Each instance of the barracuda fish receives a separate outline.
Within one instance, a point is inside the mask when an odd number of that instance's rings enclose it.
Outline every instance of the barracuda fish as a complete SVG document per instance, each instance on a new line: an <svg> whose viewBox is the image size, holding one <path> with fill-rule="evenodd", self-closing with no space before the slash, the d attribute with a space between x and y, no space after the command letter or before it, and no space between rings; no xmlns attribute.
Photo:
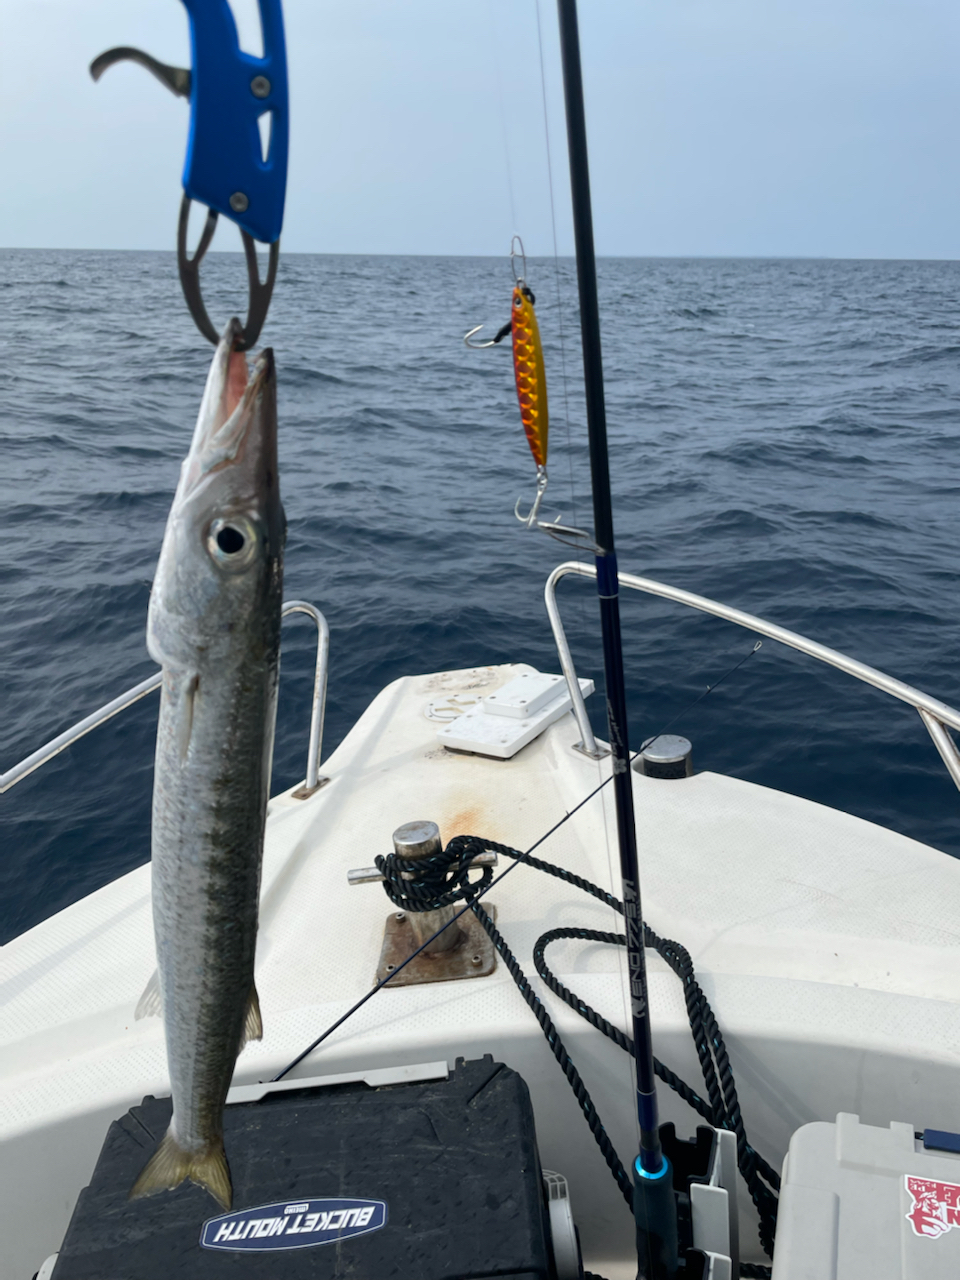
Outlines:
<svg viewBox="0 0 960 1280"><path fill-rule="evenodd" d="M284 521L278 486L276 395L272 351L261 353L249 382L246 357L233 349L243 330L233 319L221 338L210 369L196 427L169 516L149 607L148 649L163 668L152 821L152 890L158 969L173 1106L170 1127L129 1194L134 1198L173 1188L189 1177L229 1209L233 1190L223 1144L222 1112L238 1054L245 1042L263 1035L254 972L261 860L272 755L279 662ZM137 1012L140 1017L154 1001L149 984Z"/></svg>

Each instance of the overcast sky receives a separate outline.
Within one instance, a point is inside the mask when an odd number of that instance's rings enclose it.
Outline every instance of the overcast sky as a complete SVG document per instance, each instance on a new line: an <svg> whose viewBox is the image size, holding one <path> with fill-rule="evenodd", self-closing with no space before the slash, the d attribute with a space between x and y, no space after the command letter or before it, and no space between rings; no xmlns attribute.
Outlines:
<svg viewBox="0 0 960 1280"><path fill-rule="evenodd" d="M960 0L580 0L598 252L628 255L789 255L956 258L960 251ZM284 248L291 251L459 254L503 254L515 229L533 254L553 252L535 0L284 0L291 81L291 150ZM176 0L0 0L2 54L0 154L0 246L164 248L173 247L189 107L137 66L118 65L95 86L86 72L89 59L113 44L135 44L167 62L189 65L187 14ZM560 253L571 249L556 17L552 0L540 0ZM244 32L257 0L232 0ZM234 247L221 231L217 247Z"/></svg>

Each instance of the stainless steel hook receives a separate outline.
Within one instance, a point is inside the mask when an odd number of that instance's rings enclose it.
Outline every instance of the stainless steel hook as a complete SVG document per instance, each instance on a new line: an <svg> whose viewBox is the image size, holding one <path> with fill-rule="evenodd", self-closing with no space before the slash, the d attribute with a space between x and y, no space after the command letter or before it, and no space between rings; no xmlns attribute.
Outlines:
<svg viewBox="0 0 960 1280"><path fill-rule="evenodd" d="M478 333L484 326L482 324L470 330L464 337L464 342L466 346L474 349L481 349L493 346L497 340L495 339L479 342L474 342L470 340L474 334Z"/></svg>
<svg viewBox="0 0 960 1280"><path fill-rule="evenodd" d="M539 511L548 483L547 471L545 466L537 466L537 487L535 499L527 515L521 515L520 509L521 497L517 501L515 507L515 516L526 528L532 528L540 523L537 518Z"/></svg>
<svg viewBox="0 0 960 1280"><path fill-rule="evenodd" d="M493 339L480 342L474 342L470 341L473 335L479 332L484 326L480 325L470 330L464 337L464 342L466 346L475 349L481 349L493 346L499 344L512 330L512 320L503 325Z"/></svg>

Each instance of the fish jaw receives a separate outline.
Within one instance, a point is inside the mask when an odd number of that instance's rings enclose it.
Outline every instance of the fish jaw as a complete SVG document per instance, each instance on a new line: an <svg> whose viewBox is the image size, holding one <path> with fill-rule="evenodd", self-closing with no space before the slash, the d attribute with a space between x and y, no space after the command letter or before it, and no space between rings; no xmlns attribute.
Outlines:
<svg viewBox="0 0 960 1280"><path fill-rule="evenodd" d="M240 325L232 320L225 330L212 361L194 435L169 516L150 600L147 639L150 655L163 666L198 672L206 663L215 662L230 639L231 627L264 613L255 606L266 599L280 570L285 527L277 470L277 425L275 368L271 349L261 352L248 379L246 357L234 349Z"/></svg>

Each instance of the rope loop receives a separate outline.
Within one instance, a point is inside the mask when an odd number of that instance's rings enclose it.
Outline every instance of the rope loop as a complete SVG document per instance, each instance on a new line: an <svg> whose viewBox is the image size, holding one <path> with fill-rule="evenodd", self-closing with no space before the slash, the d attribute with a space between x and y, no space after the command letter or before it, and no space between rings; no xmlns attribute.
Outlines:
<svg viewBox="0 0 960 1280"><path fill-rule="evenodd" d="M460 838L450 842L445 850L423 858L409 859L394 853L375 857L376 866L383 876L383 887L390 901L401 910L416 913L434 910L460 902L468 902L488 888L493 876L493 867L472 868L473 859L488 847L483 841ZM482 871L478 879L470 880L470 870Z"/></svg>
<svg viewBox="0 0 960 1280"><path fill-rule="evenodd" d="M643 921L644 946L657 951L681 981L689 1021L705 1085L706 1099L657 1059L653 1060L656 1074L713 1126L732 1130L737 1137L738 1166L758 1213L760 1243L770 1257L773 1252L780 1178L748 1142L728 1052L709 1001L698 983L691 955L681 943L661 937ZM603 1129L590 1098L553 1025L498 931L477 902L473 907L526 1000L535 1013L554 1054L568 1078L587 1121L628 1204L632 1202L632 1186ZM624 935L581 928L558 928L541 935L534 947L534 961L538 974L548 987L585 1020L632 1055L633 1041L559 981L546 964L545 953L550 943L564 938L624 946ZM563 868L495 842L462 835L451 841L446 851L457 857L490 849L553 876L584 891L623 915L623 903L602 888ZM743 1274L768 1275L768 1270L759 1267Z"/></svg>

